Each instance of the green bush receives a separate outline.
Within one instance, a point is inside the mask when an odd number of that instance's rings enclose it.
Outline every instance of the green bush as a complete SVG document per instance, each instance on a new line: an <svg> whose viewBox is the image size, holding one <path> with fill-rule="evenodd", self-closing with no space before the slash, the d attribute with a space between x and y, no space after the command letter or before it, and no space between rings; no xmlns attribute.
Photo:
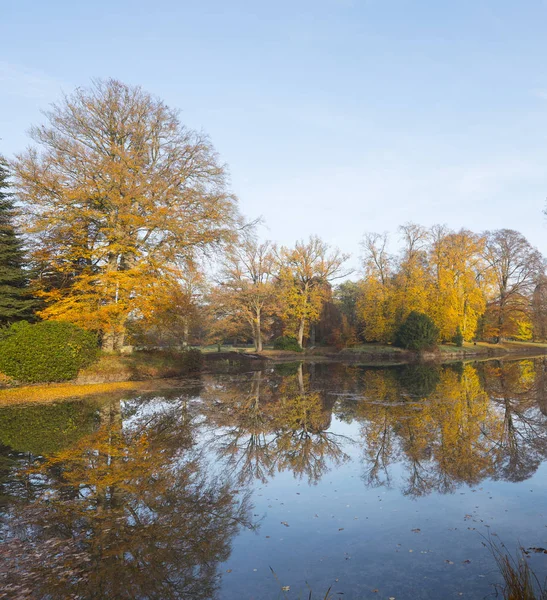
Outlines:
<svg viewBox="0 0 547 600"><path fill-rule="evenodd" d="M463 347L464 340L462 332L460 327L458 325L456 332L453 337L452 340L455 345L459 347Z"/></svg>
<svg viewBox="0 0 547 600"><path fill-rule="evenodd" d="M185 372L198 372L202 370L203 366L204 360L202 352L198 349L188 349L182 353L182 366Z"/></svg>
<svg viewBox="0 0 547 600"><path fill-rule="evenodd" d="M18 381L31 383L61 381L74 379L80 369L93 363L98 357L99 352L97 335L70 323L58 321L45 321L33 324L22 321L15 324L3 331L0 341L0 371Z"/></svg>
<svg viewBox="0 0 547 600"><path fill-rule="evenodd" d="M436 345L438 337L438 330L431 318L422 312L412 311L398 329L395 339L395 345L407 349L418 351L433 349Z"/></svg>
<svg viewBox="0 0 547 600"><path fill-rule="evenodd" d="M274 350L283 350L297 352L302 352L302 349L299 345L297 339L291 336L280 336L274 340L273 345Z"/></svg>

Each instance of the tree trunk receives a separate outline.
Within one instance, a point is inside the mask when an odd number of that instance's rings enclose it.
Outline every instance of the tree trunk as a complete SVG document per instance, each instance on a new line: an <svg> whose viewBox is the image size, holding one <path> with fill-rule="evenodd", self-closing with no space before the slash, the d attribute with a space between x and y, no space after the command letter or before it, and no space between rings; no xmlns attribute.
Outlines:
<svg viewBox="0 0 547 600"><path fill-rule="evenodd" d="M118 332L110 330L104 333L102 340L101 349L105 352L110 353L115 352L121 350L124 344L125 338L125 331Z"/></svg>
<svg viewBox="0 0 547 600"><path fill-rule="evenodd" d="M303 340L305 324L305 320L303 317L300 322L297 340L300 347L303 348Z"/></svg>
<svg viewBox="0 0 547 600"><path fill-rule="evenodd" d="M114 352L114 347L115 339L114 332L108 331L110 332L105 332L102 338L102 342L101 347L104 352L110 353Z"/></svg>
<svg viewBox="0 0 547 600"><path fill-rule="evenodd" d="M189 334L189 322L187 317L185 317L183 321L183 336L182 345L184 349L188 346Z"/></svg>
<svg viewBox="0 0 547 600"><path fill-rule="evenodd" d="M297 371L299 390L301 395L305 394L304 380L303 371L303 365L304 364L300 363Z"/></svg>
<svg viewBox="0 0 547 600"><path fill-rule="evenodd" d="M255 343L256 351L258 352L262 352L263 348L261 330L261 315L259 311L257 312L256 323L256 339Z"/></svg>

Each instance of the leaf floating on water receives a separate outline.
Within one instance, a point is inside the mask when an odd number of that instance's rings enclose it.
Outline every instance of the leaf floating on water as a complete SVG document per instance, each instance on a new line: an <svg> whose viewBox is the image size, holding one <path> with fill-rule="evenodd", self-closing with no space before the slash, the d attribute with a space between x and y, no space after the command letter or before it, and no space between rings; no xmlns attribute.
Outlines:
<svg viewBox="0 0 547 600"><path fill-rule="evenodd" d="M232 571L232 569L228 569L227 568L226 573L231 573Z"/></svg>

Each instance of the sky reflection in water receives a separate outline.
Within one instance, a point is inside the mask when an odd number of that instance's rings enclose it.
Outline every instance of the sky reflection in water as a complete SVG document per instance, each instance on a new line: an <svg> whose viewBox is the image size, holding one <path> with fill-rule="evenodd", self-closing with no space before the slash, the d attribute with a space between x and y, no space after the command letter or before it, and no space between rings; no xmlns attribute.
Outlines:
<svg viewBox="0 0 547 600"><path fill-rule="evenodd" d="M270 370L234 375L208 375L166 395L0 409L0 469L1 497L0 598L239 598L308 597L310 585L314 598L322 598L329 587L347 598L481 598L492 593L500 578L481 536L492 535L510 548L547 546L547 415L547 368L543 359L436 367L425 365L371 369L344 365L282 365ZM547 574L547 554L529 558L539 575Z"/></svg>

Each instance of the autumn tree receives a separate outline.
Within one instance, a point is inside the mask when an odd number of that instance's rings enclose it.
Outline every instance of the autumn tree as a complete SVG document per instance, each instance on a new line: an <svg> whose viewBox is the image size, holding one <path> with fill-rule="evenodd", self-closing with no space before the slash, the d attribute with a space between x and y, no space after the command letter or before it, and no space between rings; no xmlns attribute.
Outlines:
<svg viewBox="0 0 547 600"><path fill-rule="evenodd" d="M396 276L397 306L397 318L399 322L405 319L413 310L424 313L428 312L429 299L431 291L431 281L427 258L427 253L429 238L429 232L425 227L412 223L408 223L399 227L400 238L403 244L402 255L400 259Z"/></svg>
<svg viewBox="0 0 547 600"><path fill-rule="evenodd" d="M90 87L78 89L46 112L47 124L31 128L31 136L37 145L18 155L13 162L17 194L24 204L28 233L32 235L40 263L47 265L47 275L40 278L46 307L41 313L42 318L67 320L101 332L105 351L123 346L128 319L148 318L168 287L165 283L178 279L181 265L231 239L238 220L235 197L227 190L226 172L207 136L184 127L175 111L140 88L110 79L94 81Z"/></svg>
<svg viewBox="0 0 547 600"><path fill-rule="evenodd" d="M15 200L10 188L8 164L0 154L0 325L6 325L19 320L31 318L34 301L30 295L28 287L29 277L22 241L15 227Z"/></svg>
<svg viewBox="0 0 547 600"><path fill-rule="evenodd" d="M544 261L539 251L532 246L521 233L508 229L503 229L485 233L486 241L484 258L488 264L493 277L495 292L488 306L488 334L499 340L509 336L518 336L519 332L530 320L531 297L540 273L544 271Z"/></svg>
<svg viewBox="0 0 547 600"><path fill-rule="evenodd" d="M538 278L532 296L532 319L534 339L539 341L543 341L547 340L547 276L542 273Z"/></svg>
<svg viewBox="0 0 547 600"><path fill-rule="evenodd" d="M268 320L274 312L276 303L276 298L274 286L275 260L272 248L272 244L268 241L261 243L251 234L245 234L240 244L234 245L225 255L222 265L219 284L214 290L211 297L212 309L220 315L222 319L231 321L234 326L238 323L244 323L252 337L257 352L262 351L264 333L268 325Z"/></svg>
<svg viewBox="0 0 547 600"><path fill-rule="evenodd" d="M439 329L440 340L447 341L453 339L459 330L465 341L471 341L475 335L478 321L486 308L486 296L489 290L490 280L488 266L483 257L485 242L484 238L467 230L452 231L443 226L434 226L430 231L431 239L429 254L429 266L433 276L433 291L430 298L429 313Z"/></svg>
<svg viewBox="0 0 547 600"><path fill-rule="evenodd" d="M347 275L349 271L344 271L343 266L349 255L341 253L337 248L332 249L317 236L311 236L307 242L301 241L297 242L294 248L282 247L277 253L277 263L279 271L278 280L278 288L283 318L291 332L296 334L299 345L303 347L304 336L310 325L318 320L324 302L330 290L330 283Z"/></svg>
<svg viewBox="0 0 547 600"><path fill-rule="evenodd" d="M203 270L194 264L188 263L185 268L180 270L179 277L171 279L165 282L165 288L156 303L152 314L145 320L129 321L129 329L132 338L144 345L176 347L186 347L190 345L194 336L203 324L205 314L204 302L207 286Z"/></svg>
<svg viewBox="0 0 547 600"><path fill-rule="evenodd" d="M384 342L390 341L393 337L396 326L396 304L394 280L394 257L388 253L388 234L366 233L362 241L364 277L360 285L360 291L356 305L359 319L363 324L363 334L366 340Z"/></svg>

